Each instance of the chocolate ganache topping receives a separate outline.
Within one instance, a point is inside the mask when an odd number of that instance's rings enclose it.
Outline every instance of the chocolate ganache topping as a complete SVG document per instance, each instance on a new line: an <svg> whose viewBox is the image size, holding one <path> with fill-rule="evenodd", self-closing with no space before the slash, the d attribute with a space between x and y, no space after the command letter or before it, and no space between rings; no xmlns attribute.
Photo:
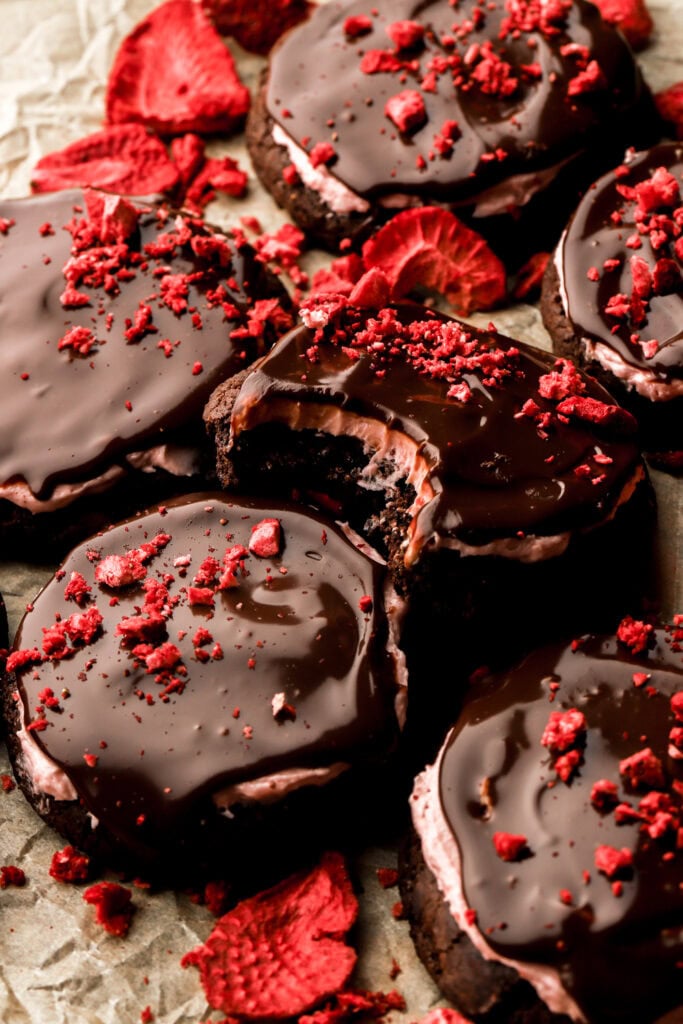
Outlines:
<svg viewBox="0 0 683 1024"><path fill-rule="evenodd" d="M579 205L560 244L558 263L565 312L578 337L607 346L629 365L649 372L655 380L664 381L683 377L683 201L680 190L683 177L683 145L674 143L659 145L646 152L627 155L626 163L598 180Z"/></svg>
<svg viewBox="0 0 683 1024"><path fill-rule="evenodd" d="M485 4L468 0L456 5L444 0L388 0L383 3L332 3L319 7L310 19L287 35L272 56L267 89L268 112L297 145L309 152L315 165L323 161L332 175L359 196L373 199L399 192L450 202L467 199L511 176L549 170L614 131L637 102L644 88L626 40L602 19L596 8L583 0L548 2L533 0L500 0ZM510 194L510 204L518 204L520 195Z"/></svg>
<svg viewBox="0 0 683 1024"><path fill-rule="evenodd" d="M0 378L2 382L2 443L0 447L0 483L25 481L35 495L46 498L57 483L78 481L103 471L130 453L173 440L188 444L201 437L201 410L218 381L242 368L265 348L263 333L267 319L280 326L290 305L283 290L272 282L250 248L238 236L222 235L190 216L170 214L167 208L92 192L71 191L0 203Z"/></svg>
<svg viewBox="0 0 683 1024"><path fill-rule="evenodd" d="M406 556L408 565L417 558L423 546L456 543L483 545L500 537L522 542L528 537L556 535L605 522L642 474L630 415L614 405L605 390L569 363L488 330L481 330L415 305L390 307L374 312L346 304L344 300L320 301L302 309L307 324L287 334L248 376L233 406L231 425L233 453L238 460L241 435L264 425L282 424L295 431L308 429L362 439L368 462L357 479L361 487L395 486L396 468L415 490ZM292 482L303 488L305 479Z"/></svg>
<svg viewBox="0 0 683 1024"><path fill-rule="evenodd" d="M184 498L159 511L125 522L75 549L23 619L7 667L16 674L25 727L41 748L67 774L88 811L129 850L160 849L181 823L207 817L213 796L231 787L290 770L306 771L381 760L397 734L394 707L397 675L385 612L383 566L359 551L335 525L305 511L207 493Z"/></svg>
<svg viewBox="0 0 683 1024"><path fill-rule="evenodd" d="M444 814L460 850L465 901L476 914L477 926L494 952L511 960L545 965L559 972L560 981L590 1023L649 1024L682 1004L683 956L683 666L681 625L659 629L626 619L615 637L589 636L569 646L540 650L502 678L487 682L467 704L448 740L440 765L440 798Z"/></svg>

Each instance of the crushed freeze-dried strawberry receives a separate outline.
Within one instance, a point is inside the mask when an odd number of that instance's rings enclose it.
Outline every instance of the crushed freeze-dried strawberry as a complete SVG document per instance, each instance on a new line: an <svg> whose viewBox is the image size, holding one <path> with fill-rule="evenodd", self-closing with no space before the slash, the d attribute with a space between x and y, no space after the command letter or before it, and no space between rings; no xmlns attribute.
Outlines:
<svg viewBox="0 0 683 1024"><path fill-rule="evenodd" d="M116 626L115 635L123 637L126 642L152 640L165 630L166 624L164 617L154 610L148 615L136 615L123 618Z"/></svg>
<svg viewBox="0 0 683 1024"><path fill-rule="evenodd" d="M651 624L638 620L633 619L631 616L626 616L620 623L617 629L617 637L620 642L630 649L632 654L638 654L646 651L652 640L654 635L654 628Z"/></svg>
<svg viewBox="0 0 683 1024"><path fill-rule="evenodd" d="M401 298L415 289L424 288L445 296L458 313L466 315L477 309L488 309L502 301L506 293L506 275L504 266L490 249L482 237L467 227L452 214L438 207L423 207L403 211L395 216L363 245L363 260L367 268L377 267L385 273L391 284L394 297Z"/></svg>
<svg viewBox="0 0 683 1024"><path fill-rule="evenodd" d="M90 873L90 858L85 854L78 851L75 847L69 845L54 853L50 864L49 875L57 881L64 883L77 883L87 881Z"/></svg>
<svg viewBox="0 0 683 1024"><path fill-rule="evenodd" d="M654 26L652 18L644 0L593 0L600 11L604 20L619 27L633 48L640 49L648 42Z"/></svg>
<svg viewBox="0 0 683 1024"><path fill-rule="evenodd" d="M372 611L373 607L373 600L371 595L362 595L358 603L360 611L364 614L368 614Z"/></svg>
<svg viewBox="0 0 683 1024"><path fill-rule="evenodd" d="M189 132L174 138L171 142L171 156L178 169L181 182L185 188L194 179L201 169L205 161L205 144L203 139L195 133Z"/></svg>
<svg viewBox="0 0 683 1024"><path fill-rule="evenodd" d="M74 600L79 606L83 607L87 601L92 589L80 572L73 571L67 584L64 591L64 596L66 600Z"/></svg>
<svg viewBox="0 0 683 1024"><path fill-rule="evenodd" d="M241 903L219 920L207 942L183 957L181 965L198 967L208 1003L226 1013L251 1018L279 1018L297 1016L340 990L348 980L356 959L356 953L343 943L342 937L354 923L358 909L342 857L337 854L327 854L318 867L307 875L297 875L264 892Z"/></svg>
<svg viewBox="0 0 683 1024"><path fill-rule="evenodd" d="M649 178L636 184L634 188L640 210L646 213L651 212L661 207L669 207L675 205L680 199L680 188L677 179L664 167L658 167Z"/></svg>
<svg viewBox="0 0 683 1024"><path fill-rule="evenodd" d="M182 659L182 654L178 647L172 643L167 641L161 644L144 657L147 673L153 673L173 669Z"/></svg>
<svg viewBox="0 0 683 1024"><path fill-rule="evenodd" d="M146 1006L141 1012L140 1016L140 1020L141 1024L151 1024L154 1020L154 1015L152 1011L150 1006Z"/></svg>
<svg viewBox="0 0 683 1024"><path fill-rule="evenodd" d="M122 196L108 194L88 188L84 192L88 220L99 242L104 245L125 243L133 234L137 228L140 216L140 210Z"/></svg>
<svg viewBox="0 0 683 1024"><path fill-rule="evenodd" d="M642 787L660 789L664 787L665 781L661 760L654 754L651 748L647 747L620 761L619 768L620 773L626 781L630 788L635 789Z"/></svg>
<svg viewBox="0 0 683 1024"><path fill-rule="evenodd" d="M675 137L683 140L683 80L655 94L654 99L659 114L663 121L673 127Z"/></svg>
<svg viewBox="0 0 683 1024"><path fill-rule="evenodd" d="M372 29L372 19L364 15L358 15L356 16L350 16L345 19L343 27L344 32L349 38L354 39L369 33Z"/></svg>
<svg viewBox="0 0 683 1024"><path fill-rule="evenodd" d="M527 840L525 835L513 834L499 831L493 834L492 839L497 855L501 860L509 862L515 861L521 858L523 854L528 853Z"/></svg>
<svg viewBox="0 0 683 1024"><path fill-rule="evenodd" d="M469 1020L453 1009L443 1007L431 1010L421 1018L418 1024L472 1024Z"/></svg>
<svg viewBox="0 0 683 1024"><path fill-rule="evenodd" d="M392 295L391 285L385 273L379 267L372 267L363 274L350 291L349 301L353 304L363 308L381 308L385 306L391 301Z"/></svg>
<svg viewBox="0 0 683 1024"><path fill-rule="evenodd" d="M95 570L95 580L99 583L103 584L110 588L115 589L128 586L143 579L147 574L142 562L140 555L137 551L132 551L122 555L113 554L107 556L98 563Z"/></svg>
<svg viewBox="0 0 683 1024"><path fill-rule="evenodd" d="M397 869L393 868L378 868L376 872L379 883L384 889L387 889L395 886L398 884L399 876Z"/></svg>
<svg viewBox="0 0 683 1024"><path fill-rule="evenodd" d="M221 158L210 158L206 160L197 174L188 185L184 199L185 205L192 210L200 212L211 201L215 198L216 192L222 192L235 198L242 198L246 193L248 182L248 174L240 168L238 162L233 158L226 156Z"/></svg>
<svg viewBox="0 0 683 1024"><path fill-rule="evenodd" d="M683 690L673 694L670 700L670 707L677 721L683 722Z"/></svg>
<svg viewBox="0 0 683 1024"><path fill-rule="evenodd" d="M337 994L324 1008L313 1013L300 1016L297 1024L346 1024L357 1019L380 1021L393 1010L403 1011L407 1008L404 997L395 990L387 993L362 990L346 990Z"/></svg>
<svg viewBox="0 0 683 1024"><path fill-rule="evenodd" d="M372 49L365 52L360 63L360 70L362 74L394 73L403 69L404 63L393 53L387 50L382 50Z"/></svg>
<svg viewBox="0 0 683 1024"><path fill-rule="evenodd" d="M335 148L329 142L323 141L315 144L308 154L311 164L314 168L323 165L328 165L333 161L336 156Z"/></svg>
<svg viewBox="0 0 683 1024"><path fill-rule="evenodd" d="M0 773L0 787L2 788L3 792L8 793L15 789L16 784L12 778L8 775L4 773Z"/></svg>
<svg viewBox="0 0 683 1024"><path fill-rule="evenodd" d="M418 130L427 121L427 114L422 94L415 90L409 89L394 95L387 100L384 110L385 116L391 120L402 133L411 134Z"/></svg>
<svg viewBox="0 0 683 1024"><path fill-rule="evenodd" d="M566 711L557 711L551 712L540 741L542 745L546 747L553 753L563 752L574 746L583 739L586 729L586 720L584 714L575 707Z"/></svg>
<svg viewBox="0 0 683 1024"><path fill-rule="evenodd" d="M579 766L583 757L579 750L573 749L557 757L553 764L553 768L558 776L563 782L568 783Z"/></svg>
<svg viewBox="0 0 683 1024"><path fill-rule="evenodd" d="M558 404L556 411L559 415L571 417L590 423L603 428L629 434L635 433L637 429L637 424L633 416L627 411L619 406L608 404L590 397L573 395L564 399Z"/></svg>
<svg viewBox="0 0 683 1024"><path fill-rule="evenodd" d="M91 186L129 195L147 195L172 191L178 182L178 172L159 139L149 134L144 126L137 124L124 124L113 126L76 141L60 151L49 154L39 160L32 174L31 183L34 192L46 192L81 186Z"/></svg>
<svg viewBox="0 0 683 1024"><path fill-rule="evenodd" d="M568 95L572 97L579 97L605 89L607 84L607 80L604 73L596 60L591 60L584 70L578 71L576 75L570 79L567 88Z"/></svg>
<svg viewBox="0 0 683 1024"><path fill-rule="evenodd" d="M305 0L201 0L202 6L221 34L232 36L248 51L265 55L283 33L306 18L315 5Z"/></svg>
<svg viewBox="0 0 683 1024"><path fill-rule="evenodd" d="M425 31L424 26L417 22L409 20L404 20L390 23L386 28L387 34L394 44L397 50L411 49L421 42L424 36Z"/></svg>
<svg viewBox="0 0 683 1024"><path fill-rule="evenodd" d="M96 922L104 927L107 932L118 937L125 937L128 933L135 908L132 902L132 894L130 890L116 883L100 882L88 888L83 894L84 901L96 907Z"/></svg>
<svg viewBox="0 0 683 1024"><path fill-rule="evenodd" d="M615 806L618 801L618 790L616 784L610 780L602 779L594 783L591 790L590 799L593 806L598 810L608 810Z"/></svg>
<svg viewBox="0 0 683 1024"><path fill-rule="evenodd" d="M30 649L22 649L17 651L11 652L7 659L5 667L7 672L14 672L23 668L32 663L39 663L43 661L43 654L36 648Z"/></svg>
<svg viewBox="0 0 683 1024"><path fill-rule="evenodd" d="M272 518L265 518L251 528L248 551L260 558L272 558L280 553L282 542L282 532L279 520Z"/></svg>
<svg viewBox="0 0 683 1024"><path fill-rule="evenodd" d="M4 889L9 886L22 887L26 884L26 877L24 871L15 865L8 865L0 867L0 888Z"/></svg>
<svg viewBox="0 0 683 1024"><path fill-rule="evenodd" d="M204 606L213 607L214 603L214 593L212 589L207 587L200 587L188 586L187 591L188 603L192 606Z"/></svg>
<svg viewBox="0 0 683 1024"><path fill-rule="evenodd" d="M229 132L241 125L249 106L249 92L239 80L232 57L199 4L189 0L167 0L143 19L123 41L116 55L109 77L106 98L106 120L109 125L140 123L162 134ZM170 49L169 38L175 41Z"/></svg>
<svg viewBox="0 0 683 1024"><path fill-rule="evenodd" d="M608 879L613 879L618 875L630 872L633 864L633 857L631 852L627 847L620 850L608 845L599 845L595 852L595 865L598 870L606 875Z"/></svg>

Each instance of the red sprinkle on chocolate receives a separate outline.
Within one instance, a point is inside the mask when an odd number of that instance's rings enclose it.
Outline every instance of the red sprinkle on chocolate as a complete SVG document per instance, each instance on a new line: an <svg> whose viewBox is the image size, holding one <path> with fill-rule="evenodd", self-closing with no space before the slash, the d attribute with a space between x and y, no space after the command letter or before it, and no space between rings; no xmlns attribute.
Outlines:
<svg viewBox="0 0 683 1024"><path fill-rule="evenodd" d="M109 76L106 100L106 120L109 125L139 123L162 134L230 132L241 125L249 106L249 93L239 80L232 57L199 4L188 0L167 0L143 19L123 41L116 56ZM169 37L175 41L169 51Z"/></svg>
<svg viewBox="0 0 683 1024"><path fill-rule="evenodd" d="M277 1018L298 1016L344 987L355 964L357 954L340 939L354 923L358 909L342 857L330 852L310 874L294 876L271 889L242 902L220 919L206 943L184 956L181 963L199 968L202 983L209 1005L227 1014L252 1018Z"/></svg>
<svg viewBox="0 0 683 1024"><path fill-rule="evenodd" d="M472 1024L469 1020L453 1009L444 1007L431 1010L421 1018L418 1024Z"/></svg>
<svg viewBox="0 0 683 1024"><path fill-rule="evenodd" d="M96 907L96 922L104 927L107 932L118 937L125 937L128 933L135 908L131 901L133 896L130 890L116 883L100 882L88 888L83 894L84 901Z"/></svg>
<svg viewBox="0 0 683 1024"><path fill-rule="evenodd" d="M519 860L523 854L527 852L527 838L523 835L517 835L505 832L495 832L492 837L497 856L502 860L507 862L511 862Z"/></svg>
<svg viewBox="0 0 683 1024"><path fill-rule="evenodd" d="M77 883L87 881L90 873L90 858L85 854L78 851L75 847L69 845L54 853L50 864L49 875L54 879L62 883Z"/></svg>
<svg viewBox="0 0 683 1024"><path fill-rule="evenodd" d="M398 299L417 289L427 289L444 296L460 314L467 315L475 310L489 309L504 300L506 292L506 274L504 266L490 249L482 237L466 226L452 214L438 207L424 207L401 211L364 244L363 258L366 268L377 267L385 273L390 282L394 297Z"/></svg>
<svg viewBox="0 0 683 1024"><path fill-rule="evenodd" d="M595 865L598 870L603 873L610 879L612 879L619 874L630 872L633 864L633 857L631 852L627 847L620 850L608 845L599 845L595 852Z"/></svg>
<svg viewBox="0 0 683 1024"><path fill-rule="evenodd" d="M391 120L402 133L411 134L423 126L427 119L427 114L422 94L415 90L409 88L389 98L384 107L385 116Z"/></svg>
<svg viewBox="0 0 683 1024"><path fill-rule="evenodd" d="M30 179L33 192L48 192L74 187L92 186L129 195L147 195L171 191L178 184L178 172L160 140L150 135L141 124L121 124L95 133L71 144L60 151L49 154L38 161Z"/></svg>
<svg viewBox="0 0 683 1024"><path fill-rule="evenodd" d="M279 520L272 518L264 518L252 528L249 543L249 552L260 558L271 558L276 556L280 553L282 542L282 532Z"/></svg>

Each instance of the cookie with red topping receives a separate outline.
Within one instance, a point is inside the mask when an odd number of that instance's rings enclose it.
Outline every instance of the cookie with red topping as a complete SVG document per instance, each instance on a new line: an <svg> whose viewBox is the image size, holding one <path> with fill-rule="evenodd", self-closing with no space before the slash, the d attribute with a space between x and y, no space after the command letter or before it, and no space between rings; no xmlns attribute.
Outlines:
<svg viewBox="0 0 683 1024"><path fill-rule="evenodd" d="M485 4L472 0L454 6L446 0L387 0L374 4L349 0L319 6L308 20L291 31L273 51L261 93L253 105L247 125L248 144L257 174L274 197L305 230L333 249L345 238L360 238L400 209L416 205L445 204L487 236L505 259L518 265L531 253L554 245L563 221L558 210L568 210L599 167L606 168L639 139L654 141L651 100L625 38L585 0L501 0Z"/></svg>
<svg viewBox="0 0 683 1024"><path fill-rule="evenodd" d="M647 543L648 486L635 441L635 421L604 390L570 363L488 330L481 330L414 304L365 309L340 296L312 300L302 308L303 324L282 338L244 377L217 388L204 415L217 447L217 475L226 486L289 494L332 508L387 557L397 585L422 623L414 637L422 670L431 657L451 665L454 636L463 635L454 675L553 631L567 621L587 620L591 609L604 620L617 603L641 585L639 554L632 551L631 530ZM443 669L437 666L431 683L441 685ZM432 639L425 651L423 627Z"/></svg>
<svg viewBox="0 0 683 1024"><path fill-rule="evenodd" d="M560 241L545 277L541 306L546 327L552 335L555 352L572 358L600 380L639 421L643 444L661 464L679 468L683 465L683 340L680 335L683 312L683 145L670 142L641 153L628 153L624 163L598 180L581 201Z"/></svg>
<svg viewBox="0 0 683 1024"><path fill-rule="evenodd" d="M542 648L506 674L486 677L474 686L435 763L417 778L411 801L415 832L403 853L401 892L418 953L442 991L466 1016L482 1022L505 1021L563 1024L574 1021L652 1024L680 1019L683 948L683 669L681 616L671 626L659 627L627 617L614 635L587 635L571 644Z"/></svg>
<svg viewBox="0 0 683 1024"><path fill-rule="evenodd" d="M310 856L316 844L349 841L372 821L364 794L371 793L397 737L404 669L396 644L400 606L388 586L382 561L359 549L340 528L312 512L273 502L225 499L225 495L206 493L187 497L123 523L83 543L71 553L25 615L7 660L4 702L11 755L19 784L35 809L75 847L155 878L182 880L213 871L223 877L241 863L270 878L297 852ZM271 856L276 833L279 854Z"/></svg>
<svg viewBox="0 0 683 1024"><path fill-rule="evenodd" d="M158 205L91 191L69 191L0 203L0 335L3 444L0 456L0 536L30 557L55 557L55 549L168 492L193 489L205 476L201 408L217 383L250 363L290 322L288 296L238 233L221 233L200 220Z"/></svg>

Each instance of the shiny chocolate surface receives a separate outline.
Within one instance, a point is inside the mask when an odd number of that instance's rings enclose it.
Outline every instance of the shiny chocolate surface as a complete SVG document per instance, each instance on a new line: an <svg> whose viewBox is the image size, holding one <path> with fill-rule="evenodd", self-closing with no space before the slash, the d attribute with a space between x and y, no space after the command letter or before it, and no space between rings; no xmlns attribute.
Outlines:
<svg viewBox="0 0 683 1024"><path fill-rule="evenodd" d="M517 960L549 965L559 971L560 980L590 1022L652 1022L681 1003L681 964L683 960L683 854L679 839L683 786L683 760L669 756L669 732L679 724L669 702L673 694L683 692L683 661L678 637L659 629L646 653L633 654L613 637L585 637L578 650L559 646L536 652L514 670L474 691L447 743L439 774L442 808L461 851L466 902L477 913L477 926L496 953ZM567 782L560 779L553 767L558 753L540 743L551 713L576 709L585 715L586 728L572 747L580 752L580 763ZM655 784L633 784L621 762L647 747L661 763L663 777ZM596 849L605 846L630 852L634 864L610 878L596 865ZM506 862L497 855L492 838L497 831L526 837L523 857ZM591 801L592 786L603 779L615 784L615 799L600 811ZM668 819L646 811L642 799L667 802ZM629 804L637 817L618 825L615 803Z"/></svg>
<svg viewBox="0 0 683 1024"><path fill-rule="evenodd" d="M602 142L642 93L642 80L626 42L614 28L603 22L595 7L582 1L554 5L555 17L544 6L519 0L481 4L469 0L455 5L443 0L387 0L379 3L329 3L317 9L312 17L285 38L272 57L267 92L269 113L297 144L309 151L318 143L331 143L336 154L327 166L332 175L354 192L370 199L401 192L451 202L468 198L516 174L531 174L551 168L584 149L591 137ZM424 105L423 117L401 132L384 111L388 100L408 89L419 94ZM422 37L403 47L387 29L403 21L416 22L424 31ZM366 19L368 31L348 30L348 20ZM376 59L393 70L364 71ZM509 203L516 206L521 198L511 190ZM455 121L458 129L444 131L445 124ZM444 144L444 133L454 144Z"/></svg>
<svg viewBox="0 0 683 1024"><path fill-rule="evenodd" d="M383 567L357 550L337 527L306 511L207 493L172 502L164 513L154 512L125 523L75 549L23 619L16 640L16 649L46 651L46 629L96 607L103 619L91 642L69 640L67 656L48 656L17 671L24 718L36 742L69 776L88 811L129 848L146 844L159 849L180 823L210 807L210 797L225 788L291 769L307 770L382 759L395 737L396 672L393 657L387 653L388 629L384 612ZM221 588L226 550L249 545L253 527L271 517L281 522L280 553L269 557L242 551L243 568L233 561L235 579ZM152 541L160 550L145 561L143 577L121 587L95 581L108 555L122 555ZM64 594L74 572L80 573L91 589L81 608ZM52 689L60 707L45 705L45 687ZM204 560L209 556L216 559L214 578ZM151 628L156 606L164 621ZM47 726L31 727L30 722L43 719Z"/></svg>
<svg viewBox="0 0 683 1024"><path fill-rule="evenodd" d="M210 229L186 217L183 222L149 205L134 203L143 212L125 253L97 244L74 254L74 237L64 226L75 219L87 220L82 192L71 191L0 203L0 367L2 423L0 450L0 482L26 482L38 497L48 497L55 484L80 480L108 469L131 452L173 440L188 444L201 436L201 412L208 395L221 380L243 368L265 345L244 330L255 300L272 293L272 286L264 290L264 272L249 246L240 247L227 237L221 254L196 252L197 239L214 237ZM62 341L75 326L91 330L96 342L83 355ZM90 284L74 267L91 260L95 277L109 259L115 267L105 282ZM87 304L65 306L60 298L67 288L66 264L76 291ZM148 309L151 316L146 329L135 332L135 318ZM176 241L150 255L144 246L157 246L172 236Z"/></svg>
<svg viewBox="0 0 683 1024"><path fill-rule="evenodd" d="M565 310L577 336L608 346L630 366L648 371L657 382L683 377L683 249L675 247L683 226L683 203L680 192L683 180L683 144L670 143L630 156L619 169L600 178L586 194L572 219L560 245L558 259ZM646 218L640 218L641 231L636 216L640 204L637 197L629 198L624 192L648 182L661 167L671 174L678 184L670 202L657 202ZM634 259L646 264L652 281L642 310L617 316L608 312L608 305L615 296L624 295L627 307L634 290ZM671 261L674 280L658 283L654 278L658 261ZM660 217L665 220L664 233L656 222Z"/></svg>

